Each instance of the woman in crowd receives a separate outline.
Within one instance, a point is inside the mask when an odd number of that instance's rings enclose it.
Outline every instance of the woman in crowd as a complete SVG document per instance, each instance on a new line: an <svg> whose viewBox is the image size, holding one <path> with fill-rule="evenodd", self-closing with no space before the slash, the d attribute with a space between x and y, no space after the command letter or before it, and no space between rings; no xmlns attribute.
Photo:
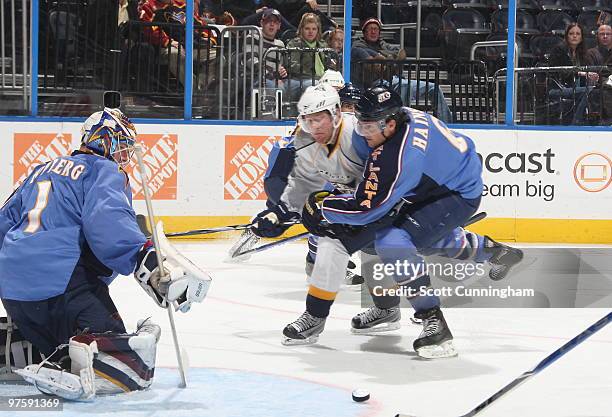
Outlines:
<svg viewBox="0 0 612 417"><path fill-rule="evenodd" d="M288 88L289 100L296 101L300 98L301 92L311 85L315 85L317 80L322 76L326 69L337 69L334 60L337 64L336 54L331 54L327 52L317 51L302 51L303 49L328 48L327 43L321 39L321 23L319 17L313 13L307 13L303 15L298 28L298 36L287 43L286 48L296 48L300 49L289 53L285 67L289 75Z"/></svg>
<svg viewBox="0 0 612 417"><path fill-rule="evenodd" d="M560 117L568 122L571 116L571 124L583 124L585 117L585 112L587 108L588 96L593 87L589 87L598 81L598 74L594 72L574 71L560 72L557 81L558 86L548 91L551 97L557 98L561 101L560 110ZM566 29L564 37L564 42L553 48L551 51L548 62L550 67L572 67L585 66L589 64L587 57L586 48L584 40L584 30L580 24L576 23L572 23ZM571 109L575 113L567 115L568 112L564 109L563 103L564 99L572 102Z"/></svg>

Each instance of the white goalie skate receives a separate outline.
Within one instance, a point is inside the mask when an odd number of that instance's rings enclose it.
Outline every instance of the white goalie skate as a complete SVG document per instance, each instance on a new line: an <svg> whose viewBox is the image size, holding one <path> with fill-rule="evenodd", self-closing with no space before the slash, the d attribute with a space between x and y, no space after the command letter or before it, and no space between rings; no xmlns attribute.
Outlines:
<svg viewBox="0 0 612 417"><path fill-rule="evenodd" d="M254 234L250 228L244 230L241 235L238 239L232 246L228 252L228 256L225 260L225 262L236 263L243 262L251 258L251 254L241 255L240 254L253 248L259 242L260 238Z"/></svg>

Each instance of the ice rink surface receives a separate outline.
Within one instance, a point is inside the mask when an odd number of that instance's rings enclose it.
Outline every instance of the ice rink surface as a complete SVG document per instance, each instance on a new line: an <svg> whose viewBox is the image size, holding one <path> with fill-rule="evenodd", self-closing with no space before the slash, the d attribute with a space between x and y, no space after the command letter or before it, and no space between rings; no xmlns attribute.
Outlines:
<svg viewBox="0 0 612 417"><path fill-rule="evenodd" d="M134 329L137 319L150 316L162 326L163 334L158 349L156 380L151 391L98 399L95 403L67 403L60 415L65 417L87 415L242 417L392 417L399 412L425 417L458 416L466 412L607 313L610 309L445 309L445 316L454 335L459 357L428 362L417 358L412 349L412 342L422 328L410 323L411 310L404 309L401 329L379 336L357 336L350 333L350 318L361 310L359 292L342 289L318 343L309 347L285 347L280 344L282 328L304 312L306 289L304 269L305 242L297 242L257 254L244 264L223 263L231 240L174 244L180 251L212 274L214 280L206 300L186 314L176 313L175 318L181 344L187 354L189 387L185 390L178 389L179 376L166 312L155 305L132 278L120 277L111 285L111 293L129 329ZM504 417L612 417L612 325L609 325L551 366L497 402L481 415ZM351 390L362 387L371 393L371 401L357 404L351 400ZM12 395L8 386L0 387L0 396ZM27 416L27 412L2 412L2 415Z"/></svg>

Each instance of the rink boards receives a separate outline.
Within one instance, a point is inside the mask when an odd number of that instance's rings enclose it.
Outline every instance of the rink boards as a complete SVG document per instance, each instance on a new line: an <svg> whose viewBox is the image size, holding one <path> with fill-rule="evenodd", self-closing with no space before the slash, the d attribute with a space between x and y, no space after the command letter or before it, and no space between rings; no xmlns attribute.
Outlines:
<svg viewBox="0 0 612 417"><path fill-rule="evenodd" d="M493 129L459 129L473 139L483 160L485 187L481 209L487 211L489 217L472 228L509 241L536 242L612 243L612 139L607 131L505 130ZM185 230L245 222L264 207L263 177L266 167L266 160L273 142L292 130L290 125L198 124L182 124L178 121L171 124L137 123L140 140L146 145L145 160L154 195L156 214L164 218L167 231ZM8 196L36 165L58 156L67 154L79 143L81 123L39 122L0 123L4 139L0 143L0 196ZM140 175L131 166L128 170L135 198L136 211L145 212Z"/></svg>

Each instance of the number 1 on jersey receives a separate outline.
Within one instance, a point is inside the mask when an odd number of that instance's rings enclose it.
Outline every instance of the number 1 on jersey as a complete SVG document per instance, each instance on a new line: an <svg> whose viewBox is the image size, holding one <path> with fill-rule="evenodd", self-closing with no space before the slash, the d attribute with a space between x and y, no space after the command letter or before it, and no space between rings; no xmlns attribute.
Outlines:
<svg viewBox="0 0 612 417"><path fill-rule="evenodd" d="M43 211L46 207L48 203L49 194L52 188L51 181L43 181L37 182L38 192L35 204L33 208L28 212L28 225L23 231L29 233L33 233L37 231L40 226L40 219Z"/></svg>

